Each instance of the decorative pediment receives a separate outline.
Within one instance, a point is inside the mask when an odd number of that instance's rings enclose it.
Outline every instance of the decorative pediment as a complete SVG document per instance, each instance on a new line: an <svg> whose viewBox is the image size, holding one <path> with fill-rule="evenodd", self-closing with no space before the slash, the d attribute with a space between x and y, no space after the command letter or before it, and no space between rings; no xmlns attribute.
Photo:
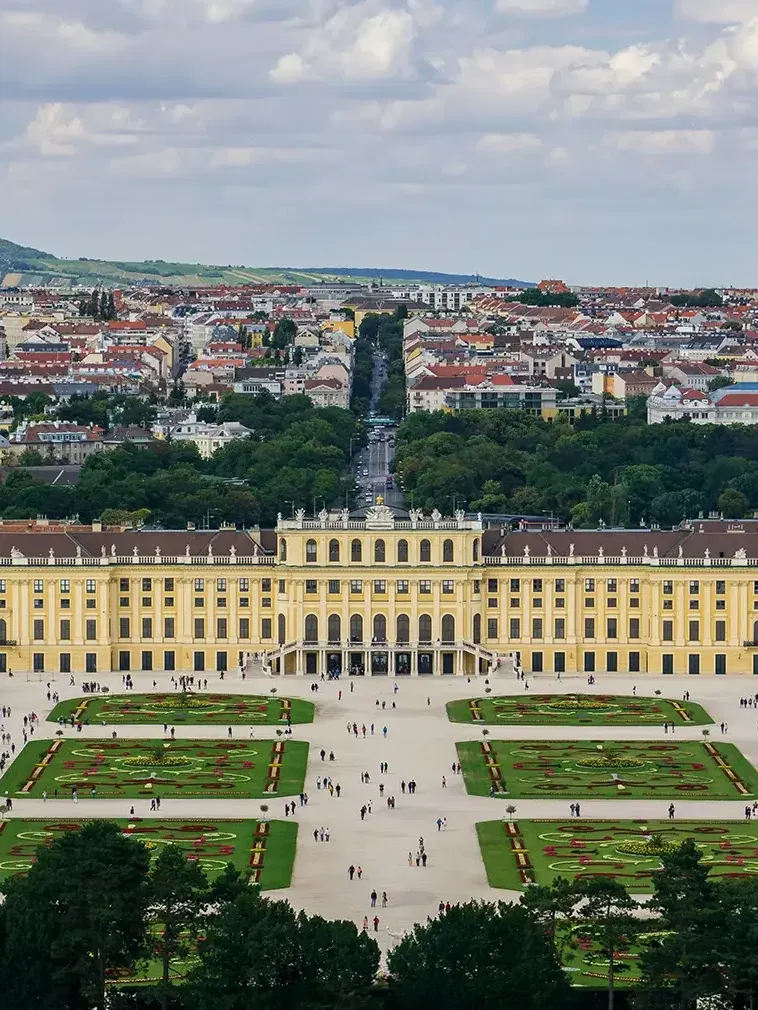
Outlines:
<svg viewBox="0 0 758 1010"><path fill-rule="evenodd" d="M382 505L376 505L369 508L366 513L366 517L365 521L367 529L394 529L394 513L388 506Z"/></svg>

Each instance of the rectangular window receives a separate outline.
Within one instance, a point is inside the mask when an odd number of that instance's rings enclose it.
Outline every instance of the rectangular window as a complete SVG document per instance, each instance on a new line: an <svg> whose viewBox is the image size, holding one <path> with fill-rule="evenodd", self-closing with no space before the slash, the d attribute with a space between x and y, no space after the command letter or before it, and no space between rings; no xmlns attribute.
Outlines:
<svg viewBox="0 0 758 1010"><path fill-rule="evenodd" d="M726 600L720 599L715 600L716 606L716 610L722 611L726 609Z"/></svg>
<svg viewBox="0 0 758 1010"><path fill-rule="evenodd" d="M607 626L606 637L610 639L614 639L618 637L618 623L616 618L607 618Z"/></svg>
<svg viewBox="0 0 758 1010"><path fill-rule="evenodd" d="M261 600L261 604L262 608L271 608L271 597L263 597Z"/></svg>
<svg viewBox="0 0 758 1010"><path fill-rule="evenodd" d="M363 588L362 580L350 580L350 593L361 593Z"/></svg>
<svg viewBox="0 0 758 1010"><path fill-rule="evenodd" d="M194 606L197 608L203 608L205 604L205 601L203 597L194 597Z"/></svg>
<svg viewBox="0 0 758 1010"><path fill-rule="evenodd" d="M699 594L700 589L700 585L699 581L695 580L694 581L690 581L689 586L689 592L691 595L695 595Z"/></svg>
<svg viewBox="0 0 758 1010"><path fill-rule="evenodd" d="M69 597L65 597L60 599L59 603L61 609L71 609L71 601ZM40 603L43 601L39 601ZM86 601L89 603L90 601Z"/></svg>
<svg viewBox="0 0 758 1010"><path fill-rule="evenodd" d="M700 675L700 654L690 654L688 657L688 675Z"/></svg>
<svg viewBox="0 0 758 1010"><path fill-rule="evenodd" d="M584 619L584 637L588 639L593 639L595 636L595 619L590 617Z"/></svg>
<svg viewBox="0 0 758 1010"><path fill-rule="evenodd" d="M688 623L688 641L699 641L700 637L700 622L697 620L690 620Z"/></svg>
<svg viewBox="0 0 758 1010"><path fill-rule="evenodd" d="M536 594L541 594L543 590L543 581L540 577L540 579L533 579L533 592Z"/></svg>
<svg viewBox="0 0 758 1010"><path fill-rule="evenodd" d="M714 671L716 675L725 675L727 672L727 658L725 654L716 654L714 658Z"/></svg>
<svg viewBox="0 0 758 1010"><path fill-rule="evenodd" d="M130 587L128 578L120 578L119 583L119 588L120 592L129 592Z"/></svg>
<svg viewBox="0 0 758 1010"><path fill-rule="evenodd" d="M374 586L373 591L377 594L386 594L386 580L374 580Z"/></svg>
<svg viewBox="0 0 758 1010"><path fill-rule="evenodd" d="M636 651L629 652L629 672L640 672L640 653Z"/></svg>
<svg viewBox="0 0 758 1010"><path fill-rule="evenodd" d="M614 609L618 607L617 597L607 597L607 608Z"/></svg>
<svg viewBox="0 0 758 1010"><path fill-rule="evenodd" d="M566 638L566 623L564 618L556 618L554 624L554 638L561 640Z"/></svg>
<svg viewBox="0 0 758 1010"><path fill-rule="evenodd" d="M164 590L167 592L174 592L174 578L165 578L164 581Z"/></svg>
<svg viewBox="0 0 758 1010"><path fill-rule="evenodd" d="M717 642L726 642L726 622L722 620L717 620L715 623L715 632L714 637Z"/></svg>
<svg viewBox="0 0 758 1010"><path fill-rule="evenodd" d="M152 618L148 617L142 617L142 639L151 639L153 636L153 622Z"/></svg>
<svg viewBox="0 0 758 1010"><path fill-rule="evenodd" d="M194 586L195 592L200 592L204 591L204 578L196 578L194 581Z"/></svg>
<svg viewBox="0 0 758 1010"><path fill-rule="evenodd" d="M758 675L758 653L753 656L753 664L752 662L753 670L753 676Z"/></svg>
<svg viewBox="0 0 758 1010"><path fill-rule="evenodd" d="M630 579L630 593L635 594L640 592L640 579Z"/></svg>
<svg viewBox="0 0 758 1010"><path fill-rule="evenodd" d="M405 580L399 580L396 584L396 590L398 594L408 594L409 590L409 582Z"/></svg>
<svg viewBox="0 0 758 1010"><path fill-rule="evenodd" d="M669 620L664 620L662 623L662 630L661 639L665 642L673 642L673 621Z"/></svg>
<svg viewBox="0 0 758 1010"><path fill-rule="evenodd" d="M261 638L264 640L270 640L272 636L272 622L270 618L263 618L261 621Z"/></svg>
<svg viewBox="0 0 758 1010"><path fill-rule="evenodd" d="M510 581L510 592L515 593L520 592L520 580L511 578Z"/></svg>
<svg viewBox="0 0 758 1010"><path fill-rule="evenodd" d="M317 593L317 580L309 579L305 581L305 593L307 594L312 595Z"/></svg>
<svg viewBox="0 0 758 1010"><path fill-rule="evenodd" d="M164 637L168 639L173 639L175 636L175 618L171 617L164 617Z"/></svg>
<svg viewBox="0 0 758 1010"><path fill-rule="evenodd" d="M119 638L126 639L130 638L130 619L127 617L121 617L119 620Z"/></svg>
<svg viewBox="0 0 758 1010"><path fill-rule="evenodd" d="M60 620L60 640L65 641L70 641L71 637L71 624L70 620Z"/></svg>
<svg viewBox="0 0 758 1010"><path fill-rule="evenodd" d="M726 582L723 580L717 580L715 586L715 591L717 595L724 595L726 592Z"/></svg>
<svg viewBox="0 0 758 1010"><path fill-rule="evenodd" d="M431 594L432 589L431 585L431 581L425 580L421 580L419 583L419 592L422 594Z"/></svg>
<svg viewBox="0 0 758 1010"><path fill-rule="evenodd" d="M127 607L130 605L130 601L128 597L120 597L119 600L119 605L122 607Z"/></svg>
<svg viewBox="0 0 758 1010"><path fill-rule="evenodd" d="M475 579L473 582L473 586L472 591L474 595L480 594L481 590L481 580Z"/></svg>
<svg viewBox="0 0 758 1010"><path fill-rule="evenodd" d="M5 593L6 591L6 580L4 579L0 579L0 593Z"/></svg>
<svg viewBox="0 0 758 1010"><path fill-rule="evenodd" d="M591 578L585 578L585 592L590 593L594 593L595 589L595 579Z"/></svg>
<svg viewBox="0 0 758 1010"><path fill-rule="evenodd" d="M144 671L152 671L153 667L153 653L149 650L141 651L141 669Z"/></svg>
<svg viewBox="0 0 758 1010"><path fill-rule="evenodd" d="M664 599L663 604L663 609L669 611L673 610L673 600Z"/></svg>
<svg viewBox="0 0 758 1010"><path fill-rule="evenodd" d="M86 593L96 593L96 580L92 579L86 579Z"/></svg>
<svg viewBox="0 0 758 1010"><path fill-rule="evenodd" d="M204 618L194 618L194 639L203 639L205 636L205 622Z"/></svg>
<svg viewBox="0 0 758 1010"><path fill-rule="evenodd" d="M249 618L239 618L239 638L245 640L250 638L250 622Z"/></svg>
<svg viewBox="0 0 758 1010"><path fill-rule="evenodd" d="M43 672L45 667L45 661L43 653L33 653L33 672Z"/></svg>
<svg viewBox="0 0 758 1010"><path fill-rule="evenodd" d="M689 601L689 609L694 611L699 610L699 599L693 599Z"/></svg>
<svg viewBox="0 0 758 1010"><path fill-rule="evenodd" d="M261 580L261 588L262 592L267 593L271 593L272 584L272 580L269 578L265 578Z"/></svg>
<svg viewBox="0 0 758 1010"><path fill-rule="evenodd" d="M515 609L520 607L521 603L520 604L520 599L516 598L511 598L510 601L510 607Z"/></svg>
<svg viewBox="0 0 758 1010"><path fill-rule="evenodd" d="M193 668L194 672L204 672L205 668L205 653L202 651L195 651L193 658Z"/></svg>
<svg viewBox="0 0 758 1010"><path fill-rule="evenodd" d="M487 621L487 633L488 639L498 639L498 618L489 618Z"/></svg>
<svg viewBox="0 0 758 1010"><path fill-rule="evenodd" d="M555 589L556 593L561 593L565 592L565 579L560 578L555 580Z"/></svg>
<svg viewBox="0 0 758 1010"><path fill-rule="evenodd" d="M673 595L673 581L667 580L663 582L663 591L664 595Z"/></svg>
<svg viewBox="0 0 758 1010"><path fill-rule="evenodd" d="M595 597L587 597L584 602L585 608L591 609L595 609Z"/></svg>
<svg viewBox="0 0 758 1010"><path fill-rule="evenodd" d="M328 580L328 593L335 595L340 593L340 580Z"/></svg>
<svg viewBox="0 0 758 1010"><path fill-rule="evenodd" d="M44 598L35 598L33 602L34 604L34 609L44 609Z"/></svg>
<svg viewBox="0 0 758 1010"><path fill-rule="evenodd" d="M615 652L606 652L606 671L610 673L614 673L618 671L618 654Z"/></svg>
<svg viewBox="0 0 758 1010"><path fill-rule="evenodd" d="M37 619L33 621L33 639L38 641L40 640L44 640L45 635L44 632L44 620Z"/></svg>
<svg viewBox="0 0 758 1010"><path fill-rule="evenodd" d="M606 583L606 589L608 593L613 594L617 593L617 579L608 579Z"/></svg>
<svg viewBox="0 0 758 1010"><path fill-rule="evenodd" d="M487 591L490 593L498 593L498 580L491 578L487 580Z"/></svg>
<svg viewBox="0 0 758 1010"><path fill-rule="evenodd" d="M634 608L638 609L640 605L640 600L637 596L633 598L630 598L629 603L629 607L634 609Z"/></svg>
<svg viewBox="0 0 758 1010"><path fill-rule="evenodd" d="M543 639L543 622L541 618L533 618L532 623L532 637L535 639Z"/></svg>
<svg viewBox="0 0 758 1010"><path fill-rule="evenodd" d="M240 592L249 592L249 578L239 578L239 588Z"/></svg>
<svg viewBox="0 0 758 1010"><path fill-rule="evenodd" d="M60 579L60 593L70 593L70 579Z"/></svg>
<svg viewBox="0 0 758 1010"><path fill-rule="evenodd" d="M640 618L630 618L629 623L629 640L636 640L640 638Z"/></svg>
<svg viewBox="0 0 758 1010"><path fill-rule="evenodd" d="M171 650L169 651L164 651L163 658L163 667L165 671L175 671L175 652Z"/></svg>
<svg viewBox="0 0 758 1010"><path fill-rule="evenodd" d="M216 588L218 592L226 592L227 588L227 578L217 578L216 583Z"/></svg>
<svg viewBox="0 0 758 1010"><path fill-rule="evenodd" d="M543 652L532 652L532 660L531 669L533 673L539 673L543 672Z"/></svg>
<svg viewBox="0 0 758 1010"><path fill-rule="evenodd" d="M532 604L534 609L541 609L543 605L543 602L542 598L534 598Z"/></svg>
<svg viewBox="0 0 758 1010"><path fill-rule="evenodd" d="M226 672L228 669L228 656L227 652L216 652L216 672Z"/></svg>
<svg viewBox="0 0 758 1010"><path fill-rule="evenodd" d="M487 607L490 609L498 609L499 602L497 597L488 597L487 602Z"/></svg>
<svg viewBox="0 0 758 1010"><path fill-rule="evenodd" d="M454 594L454 582L451 580L442 580L442 594Z"/></svg>
<svg viewBox="0 0 758 1010"><path fill-rule="evenodd" d="M85 639L88 641L93 641L97 640L97 624L96 620L85 620Z"/></svg>
<svg viewBox="0 0 758 1010"><path fill-rule="evenodd" d="M217 618L217 630L216 634L218 639L226 639L228 636L228 623L226 618Z"/></svg>
<svg viewBox="0 0 758 1010"><path fill-rule="evenodd" d="M584 657L584 672L589 672L587 673L595 672L595 652L585 652Z"/></svg>
<svg viewBox="0 0 758 1010"><path fill-rule="evenodd" d="M286 590L286 579L278 579L278 594L285 594ZM241 585L240 588L241 590Z"/></svg>
<svg viewBox="0 0 758 1010"><path fill-rule="evenodd" d="M93 653L85 653L85 672L90 674L97 673L97 655Z"/></svg>
<svg viewBox="0 0 758 1010"><path fill-rule="evenodd" d="M564 673L566 669L565 658L565 653L561 652L556 652L554 656L554 669L556 673Z"/></svg>
<svg viewBox="0 0 758 1010"><path fill-rule="evenodd" d="M44 584L43 580L39 579L34 579L34 593L42 593L44 588Z"/></svg>
<svg viewBox="0 0 758 1010"><path fill-rule="evenodd" d="M225 609L227 606L227 597L216 597L216 605L218 609Z"/></svg>
<svg viewBox="0 0 758 1010"><path fill-rule="evenodd" d="M674 658L673 654L662 654L662 675L673 675L674 671Z"/></svg>
<svg viewBox="0 0 758 1010"><path fill-rule="evenodd" d="M119 652L119 671L130 671L130 652L126 650Z"/></svg>
<svg viewBox="0 0 758 1010"><path fill-rule="evenodd" d="M520 639L521 635L520 626L520 618L511 618L509 622L509 638L514 639Z"/></svg>
<svg viewBox="0 0 758 1010"><path fill-rule="evenodd" d="M152 592L152 578L142 578L141 583L141 587L143 592Z"/></svg>
<svg viewBox="0 0 758 1010"><path fill-rule="evenodd" d="M555 608L560 609L565 609L565 598L561 597L555 599Z"/></svg>
<svg viewBox="0 0 758 1010"><path fill-rule="evenodd" d="M61 673L71 673L71 653L61 653L59 656L59 669Z"/></svg>
<svg viewBox="0 0 758 1010"><path fill-rule="evenodd" d="M239 597L239 608L248 608L250 604L249 597Z"/></svg>

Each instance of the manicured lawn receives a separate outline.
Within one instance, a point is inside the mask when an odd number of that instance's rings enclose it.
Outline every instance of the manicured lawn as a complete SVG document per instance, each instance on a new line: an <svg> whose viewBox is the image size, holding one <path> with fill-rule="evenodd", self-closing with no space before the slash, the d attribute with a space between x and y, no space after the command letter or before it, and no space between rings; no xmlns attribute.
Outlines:
<svg viewBox="0 0 758 1010"><path fill-rule="evenodd" d="M652 798L664 800L689 799L752 799L758 795L758 773L733 744L669 740L663 741L510 741L494 740L465 742L456 744L468 792L478 795L493 795L502 798L546 798L572 800L594 798Z"/></svg>
<svg viewBox="0 0 758 1010"><path fill-rule="evenodd" d="M495 888L520 889L531 883L550 885L554 878L581 879L596 877L616 879L633 892L652 893L654 876L662 869L661 852L690 838L703 851L703 863L710 868L712 877L747 877L758 874L758 825L748 821L717 822L664 820L597 820L568 818L564 821L534 820L488 821L477 823L477 834L489 884Z"/></svg>
<svg viewBox="0 0 758 1010"><path fill-rule="evenodd" d="M607 989L609 960L601 951L602 947L597 935L597 925L579 922L560 926L557 931L565 937L567 931L570 935L563 959L563 967L571 983L575 987ZM655 938L665 936L654 922L650 922L648 930L634 942L624 944L614 957L614 989L627 989L634 986L640 980L639 958L644 946Z"/></svg>
<svg viewBox="0 0 758 1010"><path fill-rule="evenodd" d="M603 726L653 725L660 726L665 722L679 724L702 725L714 722L705 709L696 703L648 697L574 694L523 695L458 700L447 703L448 718L453 722L499 725L550 725Z"/></svg>
<svg viewBox="0 0 758 1010"><path fill-rule="evenodd" d="M179 725L184 724L255 725L286 725L289 720L292 724L311 723L314 717L314 703L305 700L273 697L195 692L187 693L179 691L165 694L139 694L93 695L59 702L48 716L48 721L57 722L62 718L68 721L72 718L83 723L116 725L129 724Z"/></svg>
<svg viewBox="0 0 758 1010"><path fill-rule="evenodd" d="M197 861L211 880L231 862L241 873L251 873L251 879L265 890L290 886L297 839L298 826L295 820L262 822L254 820L239 821L206 819L201 822L152 819L115 820L125 835L145 841L156 856L164 844L177 844L187 852L189 858ZM35 859L39 847L50 843L61 834L79 828L83 822L47 820L11 820L0 822L0 881L28 872Z"/></svg>
<svg viewBox="0 0 758 1010"><path fill-rule="evenodd" d="M73 787L77 787L79 799L86 802L93 790L98 798L149 799L153 797L251 798L277 795L290 796L302 791L308 756L308 743L302 741L250 740L111 740L79 739L29 742L0 779L0 791L13 796L41 797L44 791L50 796L70 796Z"/></svg>

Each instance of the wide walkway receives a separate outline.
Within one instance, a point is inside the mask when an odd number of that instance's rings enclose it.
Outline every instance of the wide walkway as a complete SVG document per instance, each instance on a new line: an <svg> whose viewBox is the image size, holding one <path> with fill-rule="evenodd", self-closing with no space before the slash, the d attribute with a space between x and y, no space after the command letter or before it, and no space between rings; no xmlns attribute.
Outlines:
<svg viewBox="0 0 758 1010"><path fill-rule="evenodd" d="M456 740L481 739L481 728L447 722L445 701L483 694L484 680L468 684L465 678L397 680L374 678L319 684L318 694L310 692L310 682L300 678L217 681L216 676L208 690L266 694L275 685L280 695L300 696L318 703L315 723L294 728L294 738L309 740L312 746L306 785L310 803L296 813L301 829L292 887L271 896L288 898L295 906L330 917L350 918L360 925L365 914L372 918L370 890L387 891L389 905L376 911L381 921L378 939L385 948L414 923L434 914L440 900L454 902L473 898L517 898L517 892L493 891L487 884L474 829L476 821L505 816L506 800L466 796L462 778L452 773ZM530 693L578 691L608 693L651 695L659 688L667 698L681 698L685 689L715 717L710 739L733 741L754 764L758 764L758 710L739 708L739 697L758 691L758 678L641 678L605 677L590 689L583 677L565 677L560 683L548 675L530 678ZM35 739L53 737L57 726L43 721L49 709L45 683L4 678L0 682L0 704L12 706L12 716L4 721L19 751L23 715L35 710L41 718ZM127 817L131 803L90 798L85 795L79 801L28 799L14 800L13 817ZM163 800L161 814L167 818L258 817L261 800ZM583 817L665 818L668 801L582 801ZM500 730L491 726L492 738L602 739L606 732L603 727L523 727ZM742 819L745 801L676 801L678 818ZM517 817L568 817L568 798L560 801L516 800ZM662 728L608 727L608 739L664 739ZM511 676L492 678L493 695L523 693L524 687ZM177 728L177 737L223 737L225 726ZM118 727L119 736L163 737L162 727ZM317 789L316 778L326 773L343 788L339 799ZM408 865L408 854L416 852L422 836L430 859L426 868ZM701 739L702 727L677 726L676 739ZM54 684L62 699L81 695L65 678ZM135 692L151 690L153 674L135 675ZM353 721L375 729L357 740L346 728ZM98 677L113 693L121 690L120 674ZM90 726L81 735L87 737L110 736L111 728ZM402 793L400 783L414 778L419 786L414 797ZM313 831L322 827L330 829L330 842L314 842ZM269 817L283 817L284 799L272 801ZM348 880L349 864L362 867L362 879ZM321 763L319 750L334 750L336 761ZM171 689L168 676L155 675L159 689ZM148 802L136 802L137 814L149 818ZM371 800L373 810L362 822L359 808ZM273 728L261 727L254 731L259 738L273 735ZM447 818L446 830L437 831L436 818ZM247 727L234 727L234 735L247 738ZM387 809L386 796L395 795L396 809ZM380 761L389 763L388 774L379 775ZM729 732L722 738L718 723L727 722ZM370 772L370 785L360 783L363 771ZM383 781L385 800L378 794Z"/></svg>

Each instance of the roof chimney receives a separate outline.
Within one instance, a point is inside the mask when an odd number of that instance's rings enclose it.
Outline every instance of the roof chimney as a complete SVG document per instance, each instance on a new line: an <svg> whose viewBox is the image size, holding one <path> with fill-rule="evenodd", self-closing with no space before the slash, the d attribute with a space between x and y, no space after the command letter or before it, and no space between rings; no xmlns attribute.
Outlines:
<svg viewBox="0 0 758 1010"><path fill-rule="evenodd" d="M93 519L92 524L92 532L102 532L102 523L100 519Z"/></svg>

